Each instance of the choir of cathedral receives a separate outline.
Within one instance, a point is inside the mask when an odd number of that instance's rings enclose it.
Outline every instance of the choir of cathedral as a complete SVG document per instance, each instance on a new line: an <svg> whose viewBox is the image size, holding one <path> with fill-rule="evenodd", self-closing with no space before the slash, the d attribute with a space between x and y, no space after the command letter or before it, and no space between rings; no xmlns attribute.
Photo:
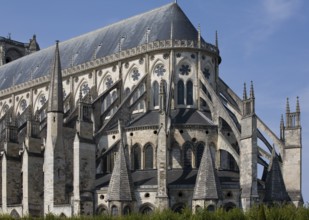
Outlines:
<svg viewBox="0 0 309 220"><path fill-rule="evenodd" d="M204 208L211 211L221 207L228 210L238 206L245 210L256 204L292 203L298 206L302 205L301 178L301 156L302 150L299 100L296 100L295 111L286 103L285 117L281 116L280 135L276 135L255 112L255 104L260 102L255 99L253 83L245 84L241 98L220 78L219 67L221 61L217 35L214 44L207 43L201 36L200 29L194 27L177 3L172 3L85 34L56 44L41 50L35 36L27 43L16 42L10 38L0 37L0 213L6 213L16 217L25 215L40 216L50 213L63 216L108 214L123 215L132 212L146 213L169 208L179 213L183 207L190 207L193 212Z"/></svg>

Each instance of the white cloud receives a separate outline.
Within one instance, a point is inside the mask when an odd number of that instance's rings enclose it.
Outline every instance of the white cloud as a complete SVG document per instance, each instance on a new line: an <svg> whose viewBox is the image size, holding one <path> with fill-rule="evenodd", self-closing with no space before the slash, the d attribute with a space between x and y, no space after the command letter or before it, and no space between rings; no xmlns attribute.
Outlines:
<svg viewBox="0 0 309 220"><path fill-rule="evenodd" d="M249 55L253 52L259 47L258 45L266 40L283 26L287 21L295 16L298 12L302 4L302 0L263 0L260 6L252 19L251 25L248 29L248 33L249 35L245 44L246 50L247 55Z"/></svg>
<svg viewBox="0 0 309 220"><path fill-rule="evenodd" d="M300 5L301 1L302 0L263 0L263 5L264 11L267 17L267 21L277 24L286 20L293 16L297 11Z"/></svg>

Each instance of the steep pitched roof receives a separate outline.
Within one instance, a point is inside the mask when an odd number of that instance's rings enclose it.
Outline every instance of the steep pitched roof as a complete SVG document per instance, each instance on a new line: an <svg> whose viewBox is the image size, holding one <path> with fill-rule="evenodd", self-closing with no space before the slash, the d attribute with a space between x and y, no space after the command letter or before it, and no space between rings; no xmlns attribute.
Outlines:
<svg viewBox="0 0 309 220"><path fill-rule="evenodd" d="M196 200L217 200L222 198L222 193L220 184L216 169L215 168L214 163L210 149L208 145L206 145L203 154L198 172L194 190L193 199Z"/></svg>
<svg viewBox="0 0 309 220"><path fill-rule="evenodd" d="M122 140L120 140L120 143L117 156L114 164L115 164L110 181L108 189L108 200L111 201L131 201L135 200L133 189L133 184L131 174L129 168L128 170L128 165L125 154ZM123 137L122 132L122 128L119 121L119 125L120 137Z"/></svg>
<svg viewBox="0 0 309 220"><path fill-rule="evenodd" d="M147 43L146 32L149 28L148 42L160 40L166 40L170 39L171 23L173 23L173 39L197 40L198 32L177 4L172 3L150 11L121 21L97 30L60 43L61 61L63 69L78 65L92 60L95 58L99 58L116 53L119 50L118 45L121 38L124 37L121 47L123 51ZM0 67L0 90L11 87L13 83L18 84L26 82L32 79L51 74L49 70L52 63L53 51L52 46L21 58L8 64L4 65Z"/></svg>
<svg viewBox="0 0 309 220"><path fill-rule="evenodd" d="M264 201L267 202L281 202L288 201L290 200L286 190L285 185L282 174L281 169L279 162L278 156L273 151L272 158L272 162L268 171L265 183L265 196Z"/></svg>
<svg viewBox="0 0 309 220"><path fill-rule="evenodd" d="M57 40L56 45L54 59L54 64L52 70L50 85L49 94L48 106L47 111L50 112L59 112L63 113L63 91L62 82L61 65L59 49L58 41Z"/></svg>

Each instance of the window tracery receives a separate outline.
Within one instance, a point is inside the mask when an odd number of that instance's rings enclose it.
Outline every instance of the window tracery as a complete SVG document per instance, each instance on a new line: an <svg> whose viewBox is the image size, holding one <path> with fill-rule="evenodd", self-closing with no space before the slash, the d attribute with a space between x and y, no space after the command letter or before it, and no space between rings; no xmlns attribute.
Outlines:
<svg viewBox="0 0 309 220"><path fill-rule="evenodd" d="M107 88L110 88L112 86L113 82L112 78L109 76L106 78L105 84Z"/></svg>
<svg viewBox="0 0 309 220"><path fill-rule="evenodd" d="M27 107L27 102L24 98L22 101L21 99L20 106L22 111L25 111Z"/></svg>
<svg viewBox="0 0 309 220"><path fill-rule="evenodd" d="M42 95L39 100L42 107L46 102L47 100L45 96L46 95Z"/></svg>
<svg viewBox="0 0 309 220"><path fill-rule="evenodd" d="M165 69L163 64L158 64L155 68L154 72L155 72L158 77L163 76L165 74L166 70L167 69Z"/></svg>
<svg viewBox="0 0 309 220"><path fill-rule="evenodd" d="M202 70L204 77L205 75L205 78L209 79L210 75L210 70L208 68L204 68L203 72Z"/></svg>
<svg viewBox="0 0 309 220"><path fill-rule="evenodd" d="M181 75L189 75L191 71L190 65L186 64L183 64L179 70Z"/></svg>
<svg viewBox="0 0 309 220"><path fill-rule="evenodd" d="M138 69L134 69L132 72L131 76L133 80L134 81L138 81L140 77L141 74L139 73Z"/></svg>
<svg viewBox="0 0 309 220"><path fill-rule="evenodd" d="M82 84L81 88L82 94L84 97L90 90L88 83L83 83L85 84Z"/></svg>
<svg viewBox="0 0 309 220"><path fill-rule="evenodd" d="M145 169L153 169L153 147L149 144L148 143L145 147Z"/></svg>

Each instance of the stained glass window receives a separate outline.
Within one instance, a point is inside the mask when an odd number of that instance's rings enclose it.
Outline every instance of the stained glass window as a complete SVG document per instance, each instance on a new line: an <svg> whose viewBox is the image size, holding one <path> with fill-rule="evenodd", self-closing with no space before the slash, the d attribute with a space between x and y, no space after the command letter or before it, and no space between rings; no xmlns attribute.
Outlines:
<svg viewBox="0 0 309 220"><path fill-rule="evenodd" d="M133 162L132 165L133 163L133 168L134 170L141 169L141 150L140 146L136 144L136 145L133 146L132 158Z"/></svg>
<svg viewBox="0 0 309 220"><path fill-rule="evenodd" d="M159 85L157 81L154 81L153 84L153 89L152 87L153 93L153 98L152 96L153 100L153 106L155 107L159 105Z"/></svg>
<svg viewBox="0 0 309 220"><path fill-rule="evenodd" d="M131 76L133 80L134 81L135 81L139 80L140 74L137 69L134 69L132 75Z"/></svg>
<svg viewBox="0 0 309 220"><path fill-rule="evenodd" d="M192 149L191 144L187 143L186 143L184 147L184 167L187 168L192 168Z"/></svg>
<svg viewBox="0 0 309 220"><path fill-rule="evenodd" d="M193 85L192 81L188 81L187 84L187 95L186 93L187 97L187 103L185 104L189 105L193 105Z"/></svg>
<svg viewBox="0 0 309 220"><path fill-rule="evenodd" d="M210 72L208 68L204 68L203 73L203 74L205 77L205 78L209 79L210 75Z"/></svg>
<svg viewBox="0 0 309 220"><path fill-rule="evenodd" d="M163 76L166 71L166 69L165 69L163 64L160 64L156 66L154 71L158 77Z"/></svg>
<svg viewBox="0 0 309 220"><path fill-rule="evenodd" d="M188 74L192 71L191 70L190 66L186 64L187 65L182 65L180 69L179 70L181 75L190 75Z"/></svg>
<svg viewBox="0 0 309 220"><path fill-rule="evenodd" d="M182 80L179 80L177 84L177 103L180 104L184 104L184 84Z"/></svg>
<svg viewBox="0 0 309 220"><path fill-rule="evenodd" d="M153 148L149 143L147 146L146 144L145 151L145 169L152 169L153 167Z"/></svg>
<svg viewBox="0 0 309 220"><path fill-rule="evenodd" d="M113 82L112 78L109 76L106 78L105 84L107 88L110 88L112 86Z"/></svg>

